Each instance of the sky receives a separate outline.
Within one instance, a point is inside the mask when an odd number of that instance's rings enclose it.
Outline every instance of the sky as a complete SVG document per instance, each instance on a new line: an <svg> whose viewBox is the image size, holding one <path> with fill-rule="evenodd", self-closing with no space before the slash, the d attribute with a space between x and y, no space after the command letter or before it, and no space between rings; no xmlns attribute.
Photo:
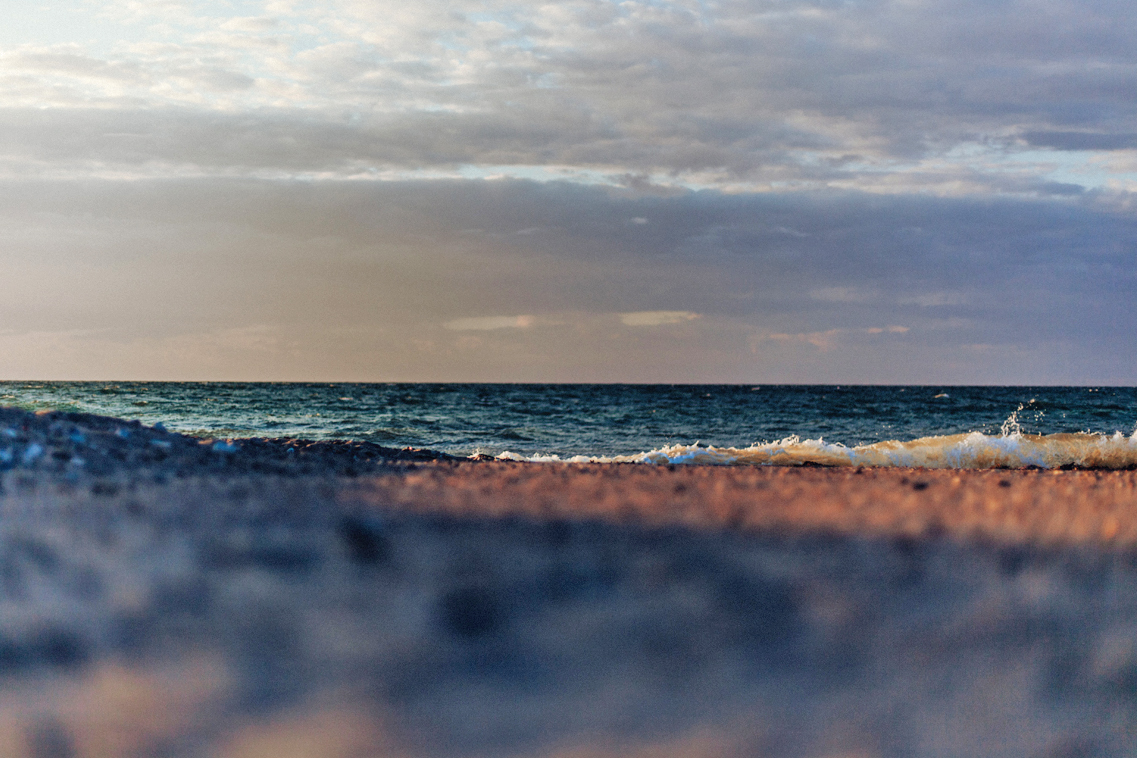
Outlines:
<svg viewBox="0 0 1137 758"><path fill-rule="evenodd" d="M1 379L1016 384L1137 384L1137 19L1130 4L1111 0L567 0L558 3L440 0L0 0L0 375Z"/></svg>

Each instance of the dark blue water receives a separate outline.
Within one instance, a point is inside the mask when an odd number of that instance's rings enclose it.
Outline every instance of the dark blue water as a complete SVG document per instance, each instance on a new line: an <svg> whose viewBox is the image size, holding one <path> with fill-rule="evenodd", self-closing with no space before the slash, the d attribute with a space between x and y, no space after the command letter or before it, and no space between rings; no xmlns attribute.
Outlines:
<svg viewBox="0 0 1137 758"><path fill-rule="evenodd" d="M25 408L75 410L163 424L171 430L211 437L289 437L366 440L393 447L425 447L457 454L513 452L524 455L624 455L694 442L723 447L744 447L794 436L852 445L977 431L997 435L1012 416L1024 432L1048 434L1062 432L1133 433L1137 419L1137 388L644 385L375 384L0 382L0 404Z"/></svg>

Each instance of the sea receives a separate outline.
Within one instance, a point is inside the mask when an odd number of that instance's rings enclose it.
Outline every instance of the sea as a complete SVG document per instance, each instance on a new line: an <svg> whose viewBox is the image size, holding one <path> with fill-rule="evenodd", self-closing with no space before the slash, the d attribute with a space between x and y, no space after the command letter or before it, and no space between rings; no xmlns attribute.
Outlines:
<svg viewBox="0 0 1137 758"><path fill-rule="evenodd" d="M740 465L921 466L942 468L1077 467L1127 468L1137 466L1137 387L1008 387L974 386L530 384L132 382L62 382L0 381L0 406L91 413L132 420L203 438L234 439L254 437L368 441L393 448L423 448L458 456L486 456L510 460Z"/></svg>

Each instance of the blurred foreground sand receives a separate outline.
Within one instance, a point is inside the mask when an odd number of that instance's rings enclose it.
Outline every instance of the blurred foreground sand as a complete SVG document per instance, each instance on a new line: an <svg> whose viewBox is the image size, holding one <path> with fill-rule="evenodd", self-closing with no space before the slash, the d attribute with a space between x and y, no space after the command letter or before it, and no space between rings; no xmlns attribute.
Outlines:
<svg viewBox="0 0 1137 758"><path fill-rule="evenodd" d="M784 756L1078 756L1133 754L1137 749L1137 473L1129 471L935 471L424 462L374 466L356 476L258 474L239 467L147 479L122 471L76 477L13 469L0 480L0 756L186 756L344 758L359 756L546 756L558 758Z"/></svg>

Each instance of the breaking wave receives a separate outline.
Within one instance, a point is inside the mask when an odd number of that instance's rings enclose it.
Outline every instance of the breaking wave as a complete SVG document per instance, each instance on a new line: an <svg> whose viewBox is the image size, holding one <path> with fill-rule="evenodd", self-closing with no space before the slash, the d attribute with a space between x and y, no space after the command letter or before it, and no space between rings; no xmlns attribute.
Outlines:
<svg viewBox="0 0 1137 758"><path fill-rule="evenodd" d="M1070 467L1116 469L1137 467L1137 431L1131 437L1118 432L1111 435L1086 433L1026 434L1005 427L1002 435L987 435L980 432L925 437L909 441L888 440L872 444L851 447L818 439L803 440L796 436L743 448L690 445L675 445L630 455L604 456L525 456L507 452L498 455L497 459L545 462L589 462L716 465L730 466L751 465L792 466L815 465L837 467L861 466L988 469L1029 467L1054 468Z"/></svg>

